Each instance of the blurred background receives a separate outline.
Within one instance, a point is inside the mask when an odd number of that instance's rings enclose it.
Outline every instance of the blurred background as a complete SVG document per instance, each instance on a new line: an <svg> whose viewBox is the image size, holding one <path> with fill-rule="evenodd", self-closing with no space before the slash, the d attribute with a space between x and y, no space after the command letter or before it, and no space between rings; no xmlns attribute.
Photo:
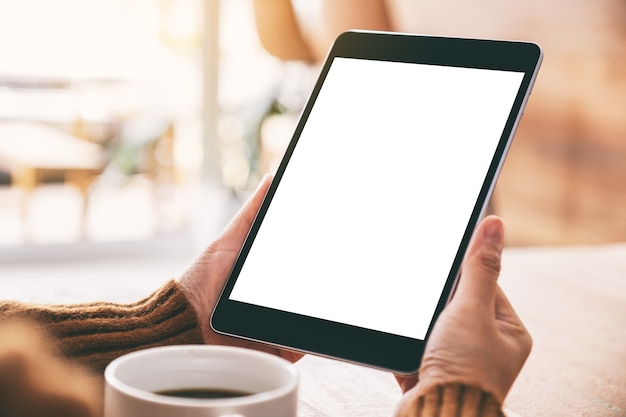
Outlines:
<svg viewBox="0 0 626 417"><path fill-rule="evenodd" d="M0 259L7 261L90 253L126 253L130 250L193 252L213 238L266 171L275 170L331 40L342 31L350 28L377 29L440 35L518 39L536 41L544 47L545 61L492 200L494 211L507 221L507 246L593 244L626 241L626 2L615 0L569 0L510 2L496 1L358 0L333 1L313 0L21 0L0 0Z"/></svg>
<svg viewBox="0 0 626 417"><path fill-rule="evenodd" d="M280 65L258 46L251 1L155 0L62 0L58 1L32 0L17 2L0 0L0 255L6 259L107 251L149 250L160 247L189 247L196 236L205 243L211 238L212 228L203 235L199 228L222 227L232 200L233 208L258 181L258 125L269 107L281 73ZM217 204L226 206L224 216Z"/></svg>

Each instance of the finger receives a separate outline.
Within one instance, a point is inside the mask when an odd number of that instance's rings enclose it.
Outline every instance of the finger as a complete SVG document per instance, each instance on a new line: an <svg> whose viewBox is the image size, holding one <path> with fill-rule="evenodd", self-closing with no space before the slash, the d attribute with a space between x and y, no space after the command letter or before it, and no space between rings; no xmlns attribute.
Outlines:
<svg viewBox="0 0 626 417"><path fill-rule="evenodd" d="M496 294L495 307L495 315L496 321L501 332L506 333L510 337L514 337L516 346L523 353L523 357L526 358L530 353L533 343L531 335L518 315L502 289L498 286Z"/></svg>
<svg viewBox="0 0 626 417"><path fill-rule="evenodd" d="M512 323L522 323L521 320L514 309L508 298L500 286L497 286L495 302L495 316L496 320Z"/></svg>
<svg viewBox="0 0 626 417"><path fill-rule="evenodd" d="M416 386L419 381L419 373L415 373L410 375L406 375L394 374L394 376L403 394L404 394L411 389Z"/></svg>
<svg viewBox="0 0 626 417"><path fill-rule="evenodd" d="M259 183L256 189L244 204L226 228L222 236L226 241L230 241L230 238L237 238L238 242L235 243L241 246L241 243L247 234L259 210L263 200L268 190L273 178L272 174L265 174Z"/></svg>
<svg viewBox="0 0 626 417"><path fill-rule="evenodd" d="M503 221L498 216L487 216L479 225L474 234L464 260L462 273L454 299L485 303L487 307L493 308L497 286L497 280L500 272L504 227Z"/></svg>

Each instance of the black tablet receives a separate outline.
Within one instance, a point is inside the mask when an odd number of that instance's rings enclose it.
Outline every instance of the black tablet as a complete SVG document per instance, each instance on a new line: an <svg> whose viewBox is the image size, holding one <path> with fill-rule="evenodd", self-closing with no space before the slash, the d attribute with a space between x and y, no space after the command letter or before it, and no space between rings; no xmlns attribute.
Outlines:
<svg viewBox="0 0 626 417"><path fill-rule="evenodd" d="M483 214L540 65L542 51L536 44L512 41L449 38L392 33L350 31L339 36L331 48L274 179L214 311L211 323L217 332L402 373L417 371L429 332L449 298L473 230Z"/></svg>

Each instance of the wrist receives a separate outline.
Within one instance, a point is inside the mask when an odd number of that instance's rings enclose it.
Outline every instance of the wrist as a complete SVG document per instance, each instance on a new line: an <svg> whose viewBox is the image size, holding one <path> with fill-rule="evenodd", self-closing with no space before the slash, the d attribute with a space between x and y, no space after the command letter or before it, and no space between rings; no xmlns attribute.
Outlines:
<svg viewBox="0 0 626 417"><path fill-rule="evenodd" d="M203 289L198 286L196 280L191 279L187 279L184 277L177 282L180 289L195 315L198 326L204 340L206 340L205 330L209 324L211 311L207 311L206 307L209 303L204 299L202 298L204 294Z"/></svg>
<svg viewBox="0 0 626 417"><path fill-rule="evenodd" d="M427 384L419 384L405 395L399 404L394 415L398 417L424 417L429 416L446 417L450 416L461 417L479 416L484 417L503 417L502 404L494 395L478 385L455 382Z"/></svg>
<svg viewBox="0 0 626 417"><path fill-rule="evenodd" d="M435 386L454 384L479 387L485 391L490 393L502 404L509 387L506 387L497 380L493 375L489 374L490 364L467 361L458 361L456 364L451 361L442 361L437 358L430 356L431 357L425 358L419 371L419 382L416 387L419 392L423 392Z"/></svg>

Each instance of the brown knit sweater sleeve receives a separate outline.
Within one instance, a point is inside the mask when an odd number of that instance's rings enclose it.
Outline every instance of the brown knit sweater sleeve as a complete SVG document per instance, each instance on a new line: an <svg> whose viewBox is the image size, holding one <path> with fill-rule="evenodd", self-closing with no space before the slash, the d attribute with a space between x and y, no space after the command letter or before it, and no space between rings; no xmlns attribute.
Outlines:
<svg viewBox="0 0 626 417"><path fill-rule="evenodd" d="M429 388L420 394L403 400L398 409L395 417L505 417L497 400L490 394L475 386L453 383L438 385Z"/></svg>
<svg viewBox="0 0 626 417"><path fill-rule="evenodd" d="M14 302L0 302L0 318L23 318L33 320L42 325L60 344L60 350L66 357L72 359L94 371L101 373L110 362L117 357L129 352L144 348L166 345L203 343L201 333L194 310L188 302L178 284L173 279L147 298L132 304L97 303L69 305L39 305Z"/></svg>

